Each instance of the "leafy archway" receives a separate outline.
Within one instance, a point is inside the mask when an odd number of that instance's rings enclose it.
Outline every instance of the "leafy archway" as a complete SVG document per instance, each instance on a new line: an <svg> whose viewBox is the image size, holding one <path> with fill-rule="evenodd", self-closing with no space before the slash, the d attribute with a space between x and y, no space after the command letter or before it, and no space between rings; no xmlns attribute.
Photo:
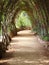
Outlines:
<svg viewBox="0 0 49 65"><path fill-rule="evenodd" d="M49 32L48 31L49 31L49 26L48 25L49 24L48 21L49 21L49 18L48 18L49 15L48 15L48 8L47 7L48 5L46 5L49 1L45 1L45 0L28 0L26 1L26 0L1 0L1 8L0 8L0 12L4 13L0 15L4 15L5 18L6 20L5 21L7 21L8 23L7 25L9 25L10 26L10 24L13 25L14 28L13 30L16 30L16 28L14 24L15 17L17 15L17 12L22 9L24 10L24 9L31 12L31 16L33 19L34 26L33 26L35 31L36 30L36 31L39 35L43 37L43 36L46 37L46 38L49 37L49 34L48 34ZM9 24L9 23L11 23ZM14 31L15 32L15 31ZM14 34L15 34L15 33Z"/></svg>
<svg viewBox="0 0 49 65"><path fill-rule="evenodd" d="M32 22L30 17L27 12L22 10L23 11L18 12L17 16L16 14L15 22L16 28L22 30L27 29L31 29L32 27L32 23L31 25Z"/></svg>

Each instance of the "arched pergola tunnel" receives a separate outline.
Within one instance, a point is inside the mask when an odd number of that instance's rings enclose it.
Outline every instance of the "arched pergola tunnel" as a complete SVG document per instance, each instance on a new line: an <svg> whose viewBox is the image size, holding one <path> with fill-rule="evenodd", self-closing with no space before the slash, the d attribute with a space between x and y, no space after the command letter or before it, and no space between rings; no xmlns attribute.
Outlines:
<svg viewBox="0 0 49 65"><path fill-rule="evenodd" d="M48 13L48 9L49 9L47 6L48 6L48 3L49 1L41 0L26 0L28 1L24 0L8 0L6 1L1 1L1 5L0 12L2 12L2 14L0 15L4 16L3 19L4 22L7 23L8 26L6 27L13 25L14 27L12 31L10 32L13 32L14 35L18 34L17 33L16 34L17 30L15 26L14 21L18 12L21 12L19 11L23 10L27 11L32 20L32 26L35 31L41 36L44 37L42 36L46 37L44 36L49 37L48 30L49 32L48 28L49 28L48 24L49 24L48 20L49 22L49 18L47 17L49 17Z"/></svg>
<svg viewBox="0 0 49 65"><path fill-rule="evenodd" d="M38 55L38 57L40 57L40 58L37 59L40 61L40 59L43 61L43 58L41 59L41 56L43 57L46 57L46 58L44 58L44 62L47 57L47 56L49 53L46 56L45 55L43 55L43 52L45 54L45 49L43 50L43 46L41 47L41 44L39 43L39 41L37 41L37 37L36 36L33 36L32 32L31 33L28 33L28 35L30 34L31 36L25 36L24 38L23 35L19 37L15 35L17 35L18 29L16 28L16 26L15 26L15 20L17 17L16 16L18 16L19 13L21 13L22 11L26 11L27 14L30 16L32 22L31 23L32 23L32 31L35 31L40 36L40 38L42 38L43 40L41 41L46 40L44 41L45 44L45 41L46 41L46 47L48 48L49 47L49 45L47 45L48 43L47 41L49 41L49 0L0 0L0 29L2 31L2 34L1 37L2 37L2 41L0 41L0 50L1 52L0 52L0 59L3 56L3 53L5 53L8 48L9 43L12 42L15 46L13 49L15 49L15 52L18 49L19 50L20 49L22 51L21 48L23 49L23 52L25 50L29 51L30 50L31 52L28 53L31 53L33 56L32 56L32 59L34 56L35 55L35 60L37 56ZM35 50L35 52L38 52L38 54L37 53L36 54L34 53L34 50ZM16 37L12 38L13 36L16 36ZM14 55L16 54L13 51ZM18 49L18 47L22 47ZM31 54L29 58L31 58ZM12 38L12 41L11 41L11 38ZM21 33L24 32L22 31ZM19 46L17 47L17 45ZM31 52L33 52L33 54ZM18 55L17 53L16 55ZM28 54L26 54L28 56ZM17 40L18 40L18 43ZM15 43L16 43L16 46ZM20 39L20 38L22 38ZM13 42L13 41L15 41ZM26 43L28 43L26 44ZM41 53L39 54L39 53ZM39 56L39 55L41 55ZM17 56L16 57L17 58ZM18 38L17 37L18 37ZM17 43L16 42L17 42ZM11 44L12 45L12 44ZM24 45L24 46L23 45ZM23 46L23 47L22 46ZM26 49L25 49L26 48ZM32 48L32 49L31 48ZM27 50L28 49L28 50ZM31 51L32 50L32 51ZM41 50L41 51L40 51ZM43 51L42 51L43 50ZM39 51L39 52L38 51ZM12 55L12 54L11 54ZM21 55L21 54L20 54ZM15 56L14 56L15 57ZM21 56L20 56L21 57ZM23 56L24 57L24 56ZM19 57L18 57L19 58ZM21 61L20 61L21 62ZM32 62L32 61L31 61ZM47 61L46 61L47 62ZM37 62L36 62L37 63ZM38 62L39 63L39 62ZM41 63L41 62L40 62ZM43 63L43 62L42 62ZM22 64L21 65L22 65Z"/></svg>

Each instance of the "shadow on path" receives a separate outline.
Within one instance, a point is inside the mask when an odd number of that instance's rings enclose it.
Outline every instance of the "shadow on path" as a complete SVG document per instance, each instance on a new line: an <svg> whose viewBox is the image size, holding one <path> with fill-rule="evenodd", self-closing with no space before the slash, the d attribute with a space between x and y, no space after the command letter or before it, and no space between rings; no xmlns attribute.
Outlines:
<svg viewBox="0 0 49 65"><path fill-rule="evenodd" d="M12 38L12 41L9 47L9 49L5 55L4 58L0 60L0 65L49 65L49 51L47 50L42 46L42 44L39 43L38 39L37 39L37 36L32 36L32 33L31 32L27 32L27 31L22 31L17 34L21 36L16 36L16 37ZM25 34L23 37L23 34ZM25 35L28 34L28 36ZM31 37L30 34L31 34ZM21 33L22 32L22 33ZM22 35L22 36L21 35ZM25 37L24 37L25 36Z"/></svg>

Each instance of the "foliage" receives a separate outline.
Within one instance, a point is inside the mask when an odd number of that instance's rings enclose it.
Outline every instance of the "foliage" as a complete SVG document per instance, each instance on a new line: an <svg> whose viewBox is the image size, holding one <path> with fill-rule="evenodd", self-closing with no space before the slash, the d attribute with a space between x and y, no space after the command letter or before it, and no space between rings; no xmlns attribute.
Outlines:
<svg viewBox="0 0 49 65"><path fill-rule="evenodd" d="M31 23L30 17L28 15L25 11L23 11L17 16L19 17L15 20L16 26L16 28L20 28L25 27L23 28L27 27L31 27L32 26Z"/></svg>
<svg viewBox="0 0 49 65"><path fill-rule="evenodd" d="M49 1L48 0L0 0L0 23L1 23L1 21L7 24L7 25L10 25L7 23L9 21L9 24L11 21L14 21L14 18L16 14L15 13L18 12L20 9L24 9L31 12L32 15L32 18L33 18L32 26L34 27L34 30L36 30L37 33L41 36L44 37L44 36L48 36L49 35L49 32L48 31L49 31L49 8L48 7L49 7ZM31 26L31 24L29 23L30 22L30 19L27 19L28 18L28 16L26 17L24 16L23 18L22 15L19 15L18 20L17 20L18 22L16 22L16 26L23 27L23 26ZM11 26L9 26L10 28L9 29L11 30L11 27L13 31L15 27L13 28L13 26L15 26L15 25L12 24L11 22ZM8 21L6 22L7 18L8 18ZM1 24L0 24L0 29L1 29ZM28 23L27 22L24 22L24 21L28 21ZM18 24L18 22L20 23ZM35 25L33 26L33 24ZM23 14L23 15L25 15ZM20 25L20 24L22 24ZM46 38L47 39L47 37ZM32 11L32 12L31 11ZM6 15L6 16L5 15ZM19 22L20 21L20 22ZM23 22L22 21L23 21ZM7 27L8 27L8 26Z"/></svg>
<svg viewBox="0 0 49 65"><path fill-rule="evenodd" d="M46 41L49 41L49 37L47 36L43 36L43 38L42 39Z"/></svg>

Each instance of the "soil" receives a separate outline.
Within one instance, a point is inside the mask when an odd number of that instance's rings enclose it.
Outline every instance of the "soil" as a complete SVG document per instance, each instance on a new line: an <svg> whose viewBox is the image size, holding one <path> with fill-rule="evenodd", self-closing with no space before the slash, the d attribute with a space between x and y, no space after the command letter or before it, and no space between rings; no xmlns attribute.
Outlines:
<svg viewBox="0 0 49 65"><path fill-rule="evenodd" d="M3 57L4 58L0 60L0 65L49 65L49 52L46 48L45 50L45 46L44 48L43 46L38 40L38 36L37 35L33 35L35 34L33 33L29 30L26 30L18 32L18 35L12 38L12 40L10 44L8 52L7 50L6 53Z"/></svg>

